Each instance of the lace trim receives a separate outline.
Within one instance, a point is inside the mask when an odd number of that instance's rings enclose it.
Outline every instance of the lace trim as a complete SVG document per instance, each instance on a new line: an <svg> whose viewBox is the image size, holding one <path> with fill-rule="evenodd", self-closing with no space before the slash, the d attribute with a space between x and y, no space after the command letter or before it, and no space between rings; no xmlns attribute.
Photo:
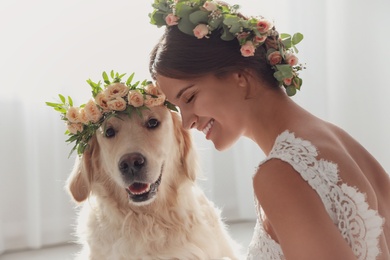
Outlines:
<svg viewBox="0 0 390 260"><path fill-rule="evenodd" d="M322 159L317 160L318 153L316 147L308 141L298 138L292 133L286 131L277 137L277 138L270 154L260 165L269 160L275 158L282 160L290 164L309 184L319 195L329 215L333 221L338 227L342 235L352 249L355 255L359 259L375 259L380 252L378 245L378 238L382 231L383 219L379 216L377 211L370 209L366 201L366 196L355 188L345 184L337 185L340 181L338 173L338 168L336 164ZM258 218L253 238L248 251L248 259L284 259L282 251L279 244L273 240L265 231L261 219L261 208L256 199L255 202Z"/></svg>

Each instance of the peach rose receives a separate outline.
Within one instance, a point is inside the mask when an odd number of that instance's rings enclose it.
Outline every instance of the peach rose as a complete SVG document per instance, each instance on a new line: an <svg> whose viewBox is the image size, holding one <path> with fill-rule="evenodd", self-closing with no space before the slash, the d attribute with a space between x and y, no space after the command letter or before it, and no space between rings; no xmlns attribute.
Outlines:
<svg viewBox="0 0 390 260"><path fill-rule="evenodd" d="M214 11L218 9L217 4L213 1L206 1L203 6L207 11Z"/></svg>
<svg viewBox="0 0 390 260"><path fill-rule="evenodd" d="M109 110L108 105L107 106L108 99L106 95L104 94L106 93L100 92L100 94L99 92L95 98L95 100L96 104L97 104L105 111Z"/></svg>
<svg viewBox="0 0 390 260"><path fill-rule="evenodd" d="M193 31L196 38L200 39L206 36L209 32L209 30L206 24L200 24L196 26Z"/></svg>
<svg viewBox="0 0 390 260"><path fill-rule="evenodd" d="M74 107L70 107L67 112L66 114L66 118L72 123L78 123L80 122L79 115L79 108Z"/></svg>
<svg viewBox="0 0 390 260"><path fill-rule="evenodd" d="M178 17L173 14L168 14L166 18L165 19L167 25L170 26L177 25L178 23L179 17Z"/></svg>
<svg viewBox="0 0 390 260"><path fill-rule="evenodd" d="M69 123L71 124L67 124L67 128L69 131L69 132L73 134L77 134L78 132L82 132L83 130L83 124L77 123Z"/></svg>
<svg viewBox="0 0 390 260"><path fill-rule="evenodd" d="M150 84L146 86L145 89L146 93L157 96L160 92L158 87L153 84Z"/></svg>
<svg viewBox="0 0 390 260"><path fill-rule="evenodd" d="M292 53L287 53L286 56L286 61L290 66L294 66L298 64L298 58Z"/></svg>
<svg viewBox="0 0 390 260"><path fill-rule="evenodd" d="M114 83L108 86L107 86L104 92L108 100L114 99L117 97L125 97L129 89L125 84L121 83Z"/></svg>
<svg viewBox="0 0 390 260"><path fill-rule="evenodd" d="M287 78L283 80L284 84L288 86L291 85L292 81L292 78Z"/></svg>
<svg viewBox="0 0 390 260"><path fill-rule="evenodd" d="M128 103L134 107L139 107L143 105L144 103L144 98L142 94L142 93L137 90L130 90L128 94Z"/></svg>
<svg viewBox="0 0 390 260"><path fill-rule="evenodd" d="M254 56L255 50L256 49L253 43L254 42L248 41L246 43L242 45L240 50L242 55L243 56L245 57Z"/></svg>
<svg viewBox="0 0 390 260"><path fill-rule="evenodd" d="M125 100L121 97L118 97L114 99L107 102L108 108L111 110L118 111L122 111L126 109L126 105L127 105Z"/></svg>
<svg viewBox="0 0 390 260"><path fill-rule="evenodd" d="M157 98L154 98L148 95L145 100L144 103L147 107L152 107L159 106L164 104L166 98L164 94L159 94Z"/></svg>
<svg viewBox="0 0 390 260"><path fill-rule="evenodd" d="M84 108L80 108L79 113L79 117L80 123L87 124L89 121L86 115L86 112Z"/></svg>
<svg viewBox="0 0 390 260"><path fill-rule="evenodd" d="M86 116L90 122L96 123L102 118L102 114L96 103L95 103L93 99L89 100L87 104L86 104L84 108L85 110Z"/></svg>
<svg viewBox="0 0 390 260"><path fill-rule="evenodd" d="M268 55L268 59L270 63L272 66L277 64L281 63L282 59L282 57L279 51L275 51L273 52Z"/></svg>
<svg viewBox="0 0 390 260"><path fill-rule="evenodd" d="M272 22L266 19L260 19L257 23L257 30L261 33L265 33L269 31L273 26Z"/></svg>

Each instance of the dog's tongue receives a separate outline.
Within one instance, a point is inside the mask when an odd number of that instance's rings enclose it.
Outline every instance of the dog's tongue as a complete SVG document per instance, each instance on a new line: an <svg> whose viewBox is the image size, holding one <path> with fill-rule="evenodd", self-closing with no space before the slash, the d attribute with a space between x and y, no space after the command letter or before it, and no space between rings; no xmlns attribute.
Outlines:
<svg viewBox="0 0 390 260"><path fill-rule="evenodd" d="M134 194L141 194L146 192L149 191L150 185L151 184L139 183L134 183L128 187L129 191Z"/></svg>

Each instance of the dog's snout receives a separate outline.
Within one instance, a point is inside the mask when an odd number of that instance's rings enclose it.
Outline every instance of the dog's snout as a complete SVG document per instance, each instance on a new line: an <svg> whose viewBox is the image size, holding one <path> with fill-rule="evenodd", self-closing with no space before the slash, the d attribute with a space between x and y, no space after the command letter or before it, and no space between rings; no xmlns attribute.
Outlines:
<svg viewBox="0 0 390 260"><path fill-rule="evenodd" d="M122 174L126 175L131 174L135 174L143 168L146 162L145 158L142 154L138 153L132 153L124 155L120 160L119 163L119 170L120 170Z"/></svg>

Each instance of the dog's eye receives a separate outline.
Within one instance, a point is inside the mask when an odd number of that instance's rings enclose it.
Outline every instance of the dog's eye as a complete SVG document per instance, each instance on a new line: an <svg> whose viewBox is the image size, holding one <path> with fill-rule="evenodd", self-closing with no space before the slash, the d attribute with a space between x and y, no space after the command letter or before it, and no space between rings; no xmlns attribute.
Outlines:
<svg viewBox="0 0 390 260"><path fill-rule="evenodd" d="M110 127L105 130L105 135L107 138L111 138L115 136L115 130L112 128Z"/></svg>
<svg viewBox="0 0 390 260"><path fill-rule="evenodd" d="M153 129L154 128L158 127L159 123L160 122L156 119L152 118L148 120L146 124L147 128Z"/></svg>

